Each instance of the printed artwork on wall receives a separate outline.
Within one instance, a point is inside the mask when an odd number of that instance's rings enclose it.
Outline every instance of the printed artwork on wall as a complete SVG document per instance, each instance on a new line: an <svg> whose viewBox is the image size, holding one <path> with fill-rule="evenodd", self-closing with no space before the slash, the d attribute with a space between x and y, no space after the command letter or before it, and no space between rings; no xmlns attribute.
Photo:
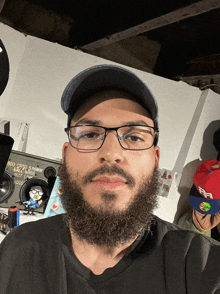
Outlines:
<svg viewBox="0 0 220 294"><path fill-rule="evenodd" d="M165 197L169 197L169 193L171 188L171 186L174 182L175 183L177 187L180 180L181 174L177 173L167 169L163 168L159 168L159 196Z"/></svg>
<svg viewBox="0 0 220 294"><path fill-rule="evenodd" d="M30 123L25 122L16 120L15 119L3 118L0 117L0 132L11 136L14 140L13 150L24 152L26 152L27 143L28 137L28 132L30 124Z"/></svg>
<svg viewBox="0 0 220 294"><path fill-rule="evenodd" d="M47 205L46 209L44 213L44 217L50 217L59 214L65 213L65 211L63 207L60 199L60 194L61 196L62 191L60 187L60 181L59 176L57 176L53 189L51 193L50 198Z"/></svg>

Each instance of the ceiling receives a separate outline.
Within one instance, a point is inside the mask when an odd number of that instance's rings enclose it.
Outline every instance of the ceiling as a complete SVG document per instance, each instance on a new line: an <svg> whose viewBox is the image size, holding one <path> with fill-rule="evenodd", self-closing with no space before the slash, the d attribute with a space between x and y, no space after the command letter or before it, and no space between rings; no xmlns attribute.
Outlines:
<svg viewBox="0 0 220 294"><path fill-rule="evenodd" d="M0 4L0 21L24 33L57 43L101 57L143 70L168 78L177 80L182 79L188 83L201 88L208 87L219 93L220 85L220 0L213 1L209 0L198 1L192 0L156 0L152 1L144 0L117 1L113 0L83 0L79 1L67 0L2 0Z"/></svg>

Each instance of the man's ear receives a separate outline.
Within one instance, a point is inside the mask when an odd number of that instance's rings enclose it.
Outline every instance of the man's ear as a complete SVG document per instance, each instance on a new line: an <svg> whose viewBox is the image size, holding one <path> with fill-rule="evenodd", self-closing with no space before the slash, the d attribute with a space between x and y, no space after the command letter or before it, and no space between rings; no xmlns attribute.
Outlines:
<svg viewBox="0 0 220 294"><path fill-rule="evenodd" d="M68 142L65 142L62 149L62 163L64 163L65 154L67 147L68 149L69 143Z"/></svg>
<svg viewBox="0 0 220 294"><path fill-rule="evenodd" d="M156 161L158 166L159 166L160 158L160 147L158 146L153 147L155 148Z"/></svg>

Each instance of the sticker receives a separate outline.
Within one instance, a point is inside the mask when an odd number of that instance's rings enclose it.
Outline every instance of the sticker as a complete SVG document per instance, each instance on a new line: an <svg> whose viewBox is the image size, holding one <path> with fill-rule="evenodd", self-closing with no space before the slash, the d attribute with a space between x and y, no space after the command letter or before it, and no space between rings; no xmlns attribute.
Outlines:
<svg viewBox="0 0 220 294"><path fill-rule="evenodd" d="M206 212L210 210L211 209L211 205L210 204L206 202L201 202L203 203L200 203L199 207L201 211Z"/></svg>
<svg viewBox="0 0 220 294"><path fill-rule="evenodd" d="M216 170L220 168L220 166L217 164L213 165L212 168Z"/></svg>
<svg viewBox="0 0 220 294"><path fill-rule="evenodd" d="M51 210L55 212L59 209L60 205L58 202L54 202L53 204L52 202L51 209Z"/></svg>

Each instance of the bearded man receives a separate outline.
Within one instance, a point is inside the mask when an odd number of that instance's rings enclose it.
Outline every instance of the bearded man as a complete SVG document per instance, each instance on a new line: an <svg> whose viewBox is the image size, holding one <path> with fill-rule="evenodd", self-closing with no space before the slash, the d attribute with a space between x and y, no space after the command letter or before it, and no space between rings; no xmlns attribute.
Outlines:
<svg viewBox="0 0 220 294"><path fill-rule="evenodd" d="M160 150L157 145L159 132L158 125L158 107L155 99L145 84L131 72L120 67L109 65L100 65L85 70L72 79L64 90L61 100L62 108L68 116L66 132L69 140L63 147L60 174L62 194L61 200L66 213L35 222L25 224L17 228L5 238L1 246L1 264L0 277L1 293L44 293L111 294L148 293L152 294L173 293L188 293L192 294L213 293L220 291L220 243L190 231L183 230L153 215L153 211L157 207L158 173Z"/></svg>

